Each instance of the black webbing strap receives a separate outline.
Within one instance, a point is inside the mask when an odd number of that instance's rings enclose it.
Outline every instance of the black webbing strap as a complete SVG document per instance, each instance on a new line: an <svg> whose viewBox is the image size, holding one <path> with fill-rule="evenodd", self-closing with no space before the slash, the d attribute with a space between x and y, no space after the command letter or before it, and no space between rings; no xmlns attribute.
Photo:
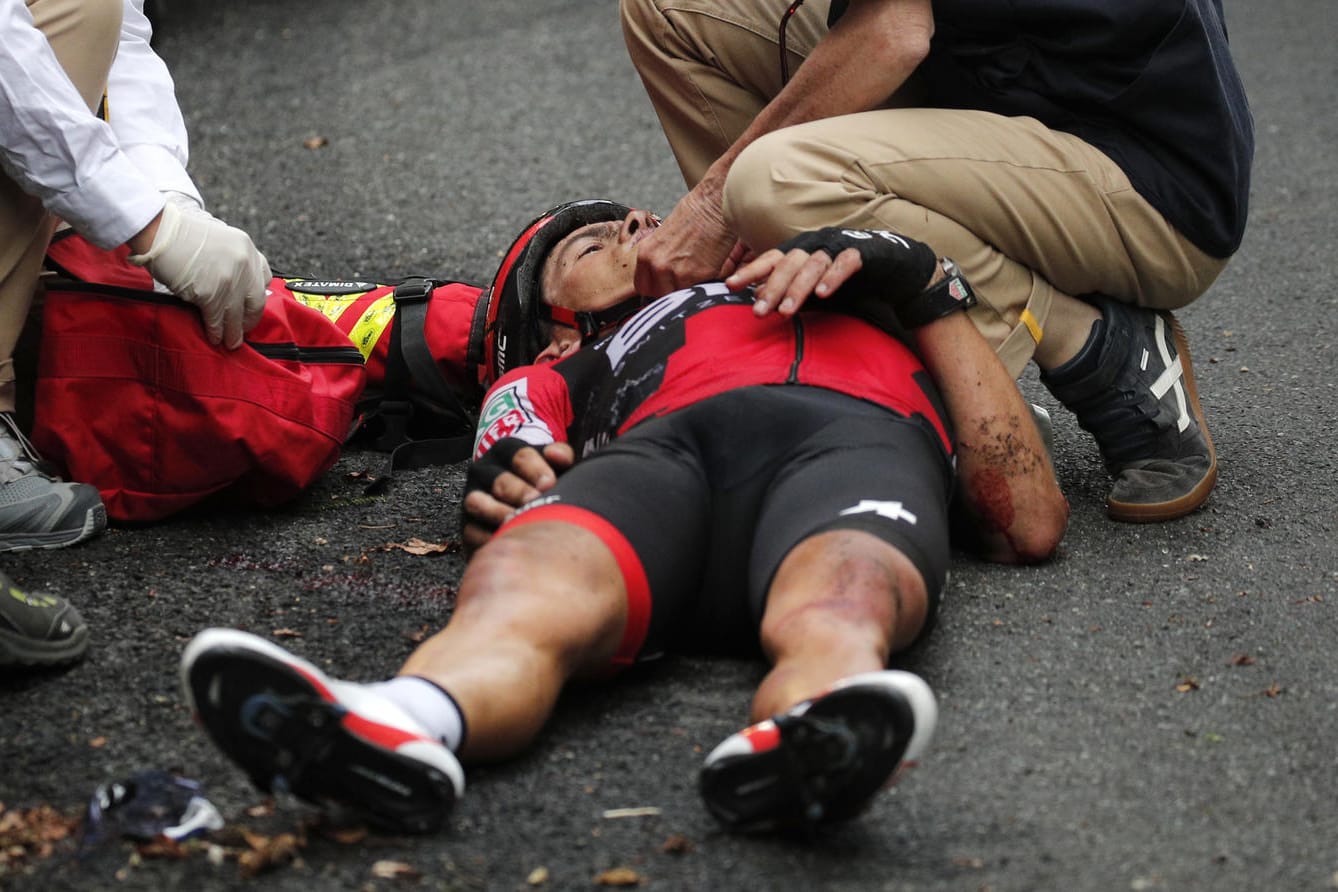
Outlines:
<svg viewBox="0 0 1338 892"><path fill-rule="evenodd" d="M392 449L383 472L364 489L367 495L378 495L387 488L396 471L409 470L457 463L469 459L472 453L474 440L472 432L455 436L418 440L408 440Z"/></svg>
<svg viewBox="0 0 1338 892"><path fill-rule="evenodd" d="M366 489L370 495L384 490L395 471L455 463L469 458L473 445L473 416L443 377L427 343L426 324L431 297L437 284L433 279L410 278L396 286L393 296L396 308L387 357L382 399L374 413L383 420L383 429L373 443L375 448L391 452L385 472ZM410 389L414 386L458 419L465 432L454 436L416 440L409 435L409 425L415 411Z"/></svg>
<svg viewBox="0 0 1338 892"><path fill-rule="evenodd" d="M377 450L388 451L409 440L408 425L413 413L413 408L410 396L411 379L408 365L402 349L403 328L401 313L411 295L422 291L425 285L430 290L430 280L415 279L397 286L394 293L396 312L392 322L391 338L387 355L381 399L371 414L381 419L383 428L372 444ZM405 291L406 303L401 303L401 289ZM411 288L404 287L411 284Z"/></svg>
<svg viewBox="0 0 1338 892"><path fill-rule="evenodd" d="M397 285L393 293L395 309L386 364L382 398L373 413L383 420L383 430L372 444L379 450L390 451L410 440L409 427L414 411L411 389L414 387L458 418L464 427L472 428L472 415L443 377L427 343L426 323L430 300L437 283L427 278L411 278Z"/></svg>
<svg viewBox="0 0 1338 892"><path fill-rule="evenodd" d="M427 279L410 279L397 286L394 293L396 312L391 346L407 365L410 378L438 404L446 407L466 424L472 426L472 416L453 389L445 381L427 342L427 318L431 297L438 283Z"/></svg>

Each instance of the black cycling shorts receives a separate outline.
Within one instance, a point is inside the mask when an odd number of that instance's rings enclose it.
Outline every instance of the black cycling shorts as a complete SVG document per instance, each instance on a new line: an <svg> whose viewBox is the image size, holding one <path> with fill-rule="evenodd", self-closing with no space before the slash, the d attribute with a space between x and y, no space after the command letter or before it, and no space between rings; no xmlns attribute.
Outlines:
<svg viewBox="0 0 1338 892"><path fill-rule="evenodd" d="M628 629L615 664L653 658L668 649L755 654L767 590L784 557L803 539L832 529L858 529L876 536L904 553L922 573L929 595L929 618L935 616L949 561L948 510L953 478L950 462L927 420L905 418L871 403L826 389L790 385L740 388L643 423L574 465L544 497L513 517L507 525L552 519L575 523L594 532L612 550L622 570L629 597Z"/></svg>

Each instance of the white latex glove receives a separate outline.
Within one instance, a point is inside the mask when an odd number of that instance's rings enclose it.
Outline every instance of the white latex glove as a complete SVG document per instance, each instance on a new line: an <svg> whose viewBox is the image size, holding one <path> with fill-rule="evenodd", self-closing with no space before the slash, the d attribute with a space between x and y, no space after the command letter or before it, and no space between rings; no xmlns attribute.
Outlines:
<svg viewBox="0 0 1338 892"><path fill-rule="evenodd" d="M130 255L129 260L137 265L146 267L153 277L180 298L198 306L209 341L234 349L242 344L243 335L259 321L265 304L266 289L271 277L270 266L246 233L217 219L185 196L169 193L153 243L147 253Z"/></svg>

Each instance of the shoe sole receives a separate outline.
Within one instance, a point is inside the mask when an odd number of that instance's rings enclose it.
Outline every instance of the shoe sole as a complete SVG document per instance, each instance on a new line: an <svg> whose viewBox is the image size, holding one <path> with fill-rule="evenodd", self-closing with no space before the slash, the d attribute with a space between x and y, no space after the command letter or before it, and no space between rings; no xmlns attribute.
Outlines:
<svg viewBox="0 0 1338 892"><path fill-rule="evenodd" d="M88 630L86 626L80 626L66 639L60 642L40 641L0 629L0 666L54 667L74 663L85 655L88 645Z"/></svg>
<svg viewBox="0 0 1338 892"><path fill-rule="evenodd" d="M782 743L771 750L724 759L702 769L699 789L709 811L728 829L744 832L802 828L854 818L868 806L874 795L892 780L900 764L909 764L924 751L936 720L936 706L926 683L908 673L896 689L859 687L837 688L816 701L802 716L779 719ZM861 764L854 772L833 777L823 770L823 765L844 748L842 726L873 747L860 747ZM833 780L839 781L839 788L827 788Z"/></svg>
<svg viewBox="0 0 1338 892"><path fill-rule="evenodd" d="M36 533L0 533L0 552L54 549L68 547L92 538L104 531L107 524L105 506L100 503L87 510L82 527Z"/></svg>
<svg viewBox="0 0 1338 892"><path fill-rule="evenodd" d="M1206 501L1214 487L1217 477L1217 465L1214 447L1199 399L1187 338L1178 319L1169 312L1164 315L1169 321L1172 335L1181 364L1190 409L1208 448L1210 460L1209 470L1195 487L1184 495L1175 499L1157 503L1139 503L1121 502L1107 498L1107 515L1113 520L1132 523L1155 523L1177 519L1194 511Z"/></svg>
<svg viewBox="0 0 1338 892"><path fill-rule="evenodd" d="M296 666L246 641L229 640L225 629L221 635L198 635L183 657L182 672L188 699L196 718L216 745L247 773L254 786L265 792L289 792L315 805L348 807L376 826L397 833L432 833L440 829L455 803L456 787L446 774L421 761L380 747L349 729L358 720Z"/></svg>

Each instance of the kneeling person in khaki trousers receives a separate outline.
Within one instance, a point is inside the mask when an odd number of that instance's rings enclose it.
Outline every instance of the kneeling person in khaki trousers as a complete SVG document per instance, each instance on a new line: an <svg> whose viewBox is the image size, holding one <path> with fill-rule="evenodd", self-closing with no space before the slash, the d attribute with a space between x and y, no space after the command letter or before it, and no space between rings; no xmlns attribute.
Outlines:
<svg viewBox="0 0 1338 892"><path fill-rule="evenodd" d="M1160 521L1182 516L1203 504L1216 480L1215 456L1198 400L1184 333L1170 313L1204 294L1242 240L1254 136L1248 105L1227 46L1220 0L996 4L979 0L811 0L803 5L739 0L622 0L624 37L691 191L641 250L636 285L653 296L727 268L744 250L761 251L799 232L827 225L893 229L924 241L959 264L981 298L971 317L1015 376L1034 358L1049 389L1095 437L1115 481L1107 509L1119 521Z"/></svg>

